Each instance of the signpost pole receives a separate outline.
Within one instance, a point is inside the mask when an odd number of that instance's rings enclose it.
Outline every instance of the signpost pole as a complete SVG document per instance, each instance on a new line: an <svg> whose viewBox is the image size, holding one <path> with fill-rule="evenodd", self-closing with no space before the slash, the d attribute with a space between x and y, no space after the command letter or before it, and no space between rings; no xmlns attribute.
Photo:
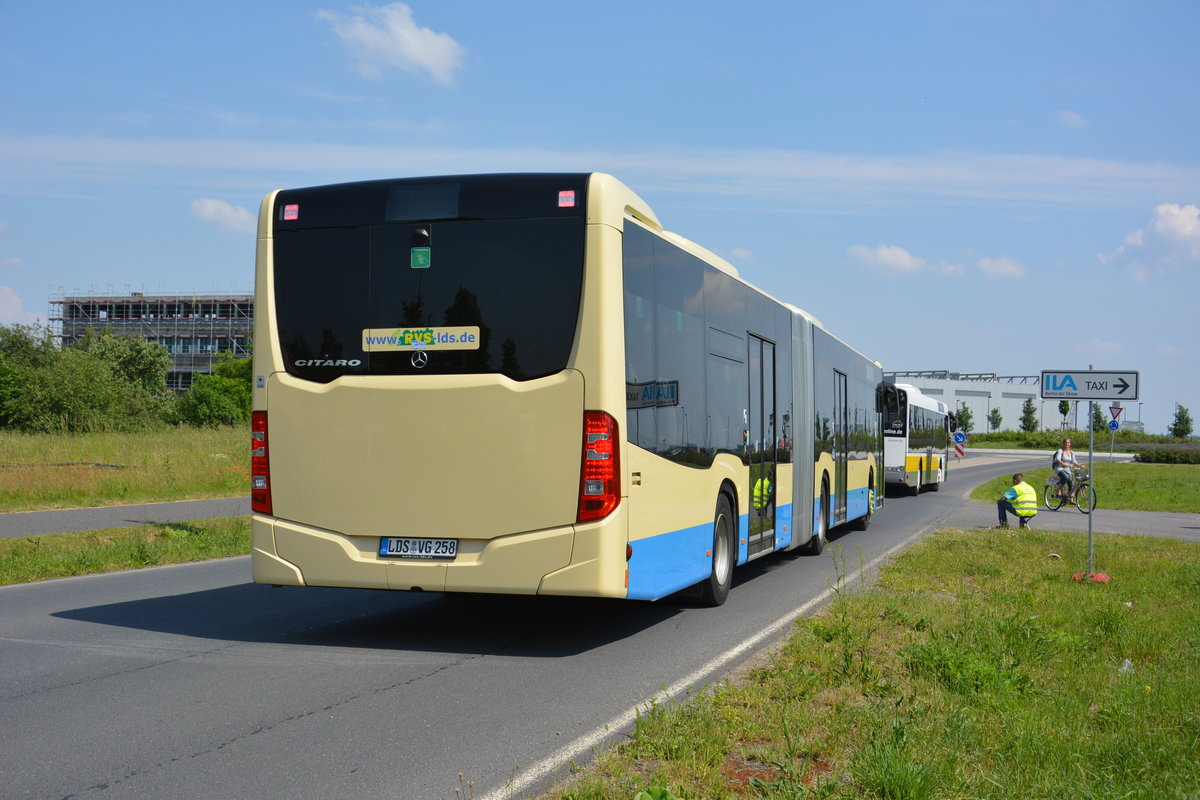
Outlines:
<svg viewBox="0 0 1200 800"><path fill-rule="evenodd" d="M1095 401L1089 401L1089 452L1088 475L1091 482L1083 499L1084 502L1089 504L1088 523L1088 575L1095 574L1094 563L1094 552L1093 523L1094 509L1090 508L1090 501L1091 493L1095 491L1094 458L1094 427Z"/></svg>
<svg viewBox="0 0 1200 800"><path fill-rule="evenodd" d="M1095 401L1100 400L1122 401L1138 401L1140 377L1138 371L1094 371L1092 364L1087 371L1041 371L1040 399L1074 400L1078 411L1078 401L1085 400L1089 402L1089 445L1088 476L1091 485L1083 502L1090 503L1095 490L1094 459L1094 418L1096 410ZM1088 509L1088 575L1094 575L1093 509ZM1120 407L1112 407L1113 422L1109 424L1115 435ZM1110 441L1110 461L1114 444Z"/></svg>

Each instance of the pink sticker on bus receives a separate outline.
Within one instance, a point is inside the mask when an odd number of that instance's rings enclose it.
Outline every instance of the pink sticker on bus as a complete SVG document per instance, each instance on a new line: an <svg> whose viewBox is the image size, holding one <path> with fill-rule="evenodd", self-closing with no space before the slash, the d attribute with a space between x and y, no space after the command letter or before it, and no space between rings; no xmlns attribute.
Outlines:
<svg viewBox="0 0 1200 800"><path fill-rule="evenodd" d="M574 207L575 205L575 190L564 190L559 192L558 206L561 208Z"/></svg>
<svg viewBox="0 0 1200 800"><path fill-rule="evenodd" d="M298 204L285 205L284 209L283 220L294 220L298 219L299 213L299 208Z"/></svg>

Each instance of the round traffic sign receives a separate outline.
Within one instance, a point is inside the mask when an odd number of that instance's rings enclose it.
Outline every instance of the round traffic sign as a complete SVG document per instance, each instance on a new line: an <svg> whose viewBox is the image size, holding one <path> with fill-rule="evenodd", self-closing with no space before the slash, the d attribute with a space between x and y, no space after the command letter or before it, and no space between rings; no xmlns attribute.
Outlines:
<svg viewBox="0 0 1200 800"><path fill-rule="evenodd" d="M967 438L965 433L961 432L954 432L953 439L956 444L964 444Z"/></svg>
<svg viewBox="0 0 1200 800"><path fill-rule="evenodd" d="M1117 420L1113 420L1109 422L1108 426L1111 431L1117 431L1119 428L1119 424Z"/></svg>

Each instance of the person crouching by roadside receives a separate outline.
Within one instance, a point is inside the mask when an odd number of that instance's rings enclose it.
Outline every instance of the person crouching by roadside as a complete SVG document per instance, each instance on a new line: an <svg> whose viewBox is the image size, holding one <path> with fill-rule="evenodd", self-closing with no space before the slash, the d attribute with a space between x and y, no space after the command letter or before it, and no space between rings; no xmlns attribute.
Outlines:
<svg viewBox="0 0 1200 800"><path fill-rule="evenodd" d="M1007 514L1011 512L1019 518L1019 528L1026 528L1030 519L1037 514L1037 493L1029 484L1025 483L1021 473L1017 473L1012 476L1013 485L997 502L999 521L998 528L1008 528Z"/></svg>

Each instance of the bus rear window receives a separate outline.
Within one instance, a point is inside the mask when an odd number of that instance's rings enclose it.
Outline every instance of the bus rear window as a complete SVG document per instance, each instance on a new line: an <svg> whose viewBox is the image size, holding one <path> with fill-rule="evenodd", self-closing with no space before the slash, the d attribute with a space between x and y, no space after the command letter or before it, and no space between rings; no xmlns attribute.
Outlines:
<svg viewBox="0 0 1200 800"><path fill-rule="evenodd" d="M582 215L523 219L461 219L336 227L276 229L274 244L274 273L277 328L287 372L308 381L329 382L343 375L500 373L519 381L562 371L572 348L581 299L585 224ZM411 199L392 197L395 205L411 204Z"/></svg>

